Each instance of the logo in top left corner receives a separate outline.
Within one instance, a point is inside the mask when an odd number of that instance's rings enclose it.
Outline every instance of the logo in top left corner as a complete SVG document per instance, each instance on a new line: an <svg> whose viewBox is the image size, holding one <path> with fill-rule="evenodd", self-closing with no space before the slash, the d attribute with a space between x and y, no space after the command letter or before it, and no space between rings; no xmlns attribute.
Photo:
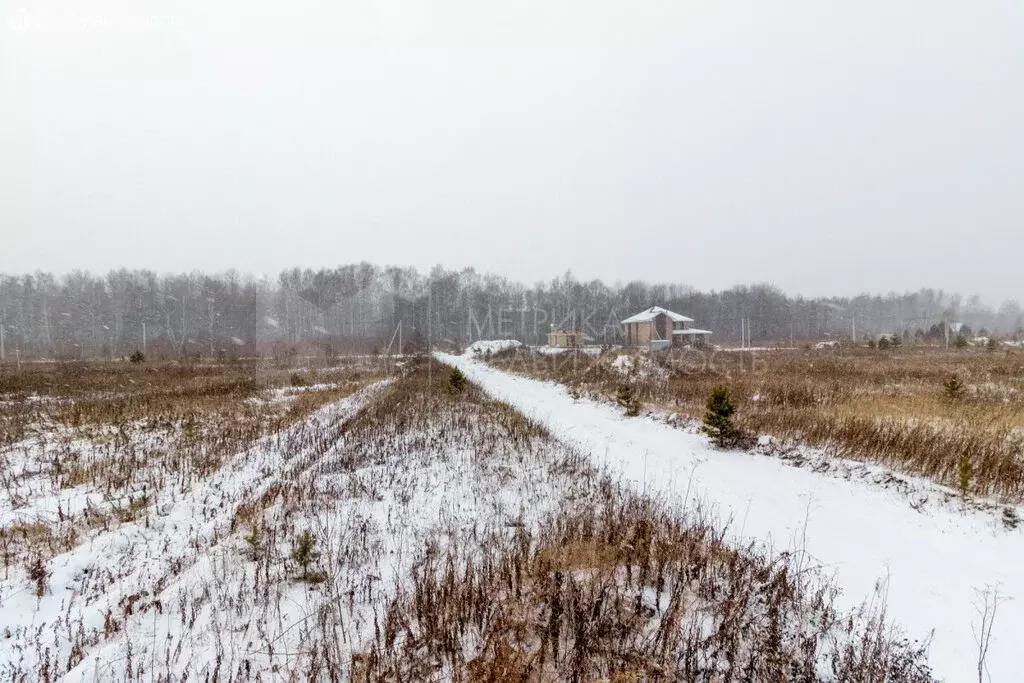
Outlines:
<svg viewBox="0 0 1024 683"><path fill-rule="evenodd" d="M30 12L26 8L22 7L12 13L8 18L7 23L9 28L14 31L20 33L26 33L37 27L37 22Z"/></svg>

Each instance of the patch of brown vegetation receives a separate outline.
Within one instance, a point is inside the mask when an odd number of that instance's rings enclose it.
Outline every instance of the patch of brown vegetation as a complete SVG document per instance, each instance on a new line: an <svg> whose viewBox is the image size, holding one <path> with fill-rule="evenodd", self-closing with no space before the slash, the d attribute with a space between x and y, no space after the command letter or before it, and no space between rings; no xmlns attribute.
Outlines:
<svg viewBox="0 0 1024 683"><path fill-rule="evenodd" d="M575 390L605 398L614 397L625 382L645 406L671 411L686 419L699 419L713 387L724 384L740 405L736 417L739 426L753 432L822 447L847 457L877 461L905 472L924 475L950 487L958 487L958 464L966 457L974 464L970 492L1012 501L1024 500L1024 354L1011 351L996 353L916 348L885 351L854 349L754 352L665 352L646 356L655 372L622 375L611 366L614 353L595 358L582 355L542 356L520 348L493 355L488 361L500 368L538 378L560 381ZM968 391L962 400L951 401L946 395L942 384L953 374L961 377Z"/></svg>
<svg viewBox="0 0 1024 683"><path fill-rule="evenodd" d="M0 496L7 495L11 510L26 507L45 489L56 491L82 487L96 493L93 506L72 516L65 510L48 510L62 539L93 530L108 530L112 525L143 519L147 509L163 503L168 486L185 489L220 469L228 460L266 438L281 434L288 426L305 421L319 409L384 376L386 367L372 359L339 360L335 367L304 370L309 386L292 387L293 369L261 360L218 364L169 362L137 364L112 362L42 363L0 366ZM64 542L46 544L46 557L67 548ZM11 553L24 554L24 543L8 544Z"/></svg>
<svg viewBox="0 0 1024 683"><path fill-rule="evenodd" d="M730 548L712 525L668 512L653 503L605 483L601 500L579 505L567 503L533 535L521 529L502 537L490 536L477 548L450 549L447 553L429 553L415 571L413 589L392 603L372 648L358 655L359 680L569 681L784 680L820 681L822 666L830 668L836 680L931 681L923 645L897 640L880 629L882 614L845 618L832 606L834 591L790 556L767 557L751 549Z"/></svg>

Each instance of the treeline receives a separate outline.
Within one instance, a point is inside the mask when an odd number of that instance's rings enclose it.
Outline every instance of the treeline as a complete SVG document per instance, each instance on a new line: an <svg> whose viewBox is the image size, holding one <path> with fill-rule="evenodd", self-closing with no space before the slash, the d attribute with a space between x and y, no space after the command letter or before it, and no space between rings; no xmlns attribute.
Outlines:
<svg viewBox="0 0 1024 683"><path fill-rule="evenodd" d="M1020 337L1024 320L1019 304L1009 301L996 310L983 306L978 298L967 299L932 289L898 295L808 299L788 296L771 285L739 286L719 292L701 292L680 284L581 282L569 274L532 286L468 269L453 272L439 267L426 274L413 269L360 263L322 270L290 269L271 280L239 273L158 275L147 270L117 270L102 276L79 272L59 277L44 273L17 276L0 275L0 348L6 356L73 358L127 355L137 350L160 356L204 355L209 356L296 352L316 347L328 353L369 352L445 344L462 345L481 338L516 338L531 344L543 343L552 328L583 329L596 345L620 342L619 320L652 305L660 305L696 318L695 326L712 330L716 343L768 345L897 334L916 339L942 336L947 320L954 327L964 323L975 333Z"/></svg>

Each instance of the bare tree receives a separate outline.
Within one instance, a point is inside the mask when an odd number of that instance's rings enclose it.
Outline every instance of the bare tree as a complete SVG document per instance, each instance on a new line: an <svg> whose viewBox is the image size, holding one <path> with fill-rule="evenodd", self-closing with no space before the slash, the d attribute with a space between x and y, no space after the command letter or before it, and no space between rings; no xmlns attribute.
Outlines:
<svg viewBox="0 0 1024 683"><path fill-rule="evenodd" d="M991 643L995 617L998 607L1009 598L1001 595L998 586L986 585L984 589L974 589L976 594L974 605L978 615L979 623L972 623L972 629L978 650L977 659L978 683L984 683L984 675L991 681L991 676L988 672L986 662Z"/></svg>

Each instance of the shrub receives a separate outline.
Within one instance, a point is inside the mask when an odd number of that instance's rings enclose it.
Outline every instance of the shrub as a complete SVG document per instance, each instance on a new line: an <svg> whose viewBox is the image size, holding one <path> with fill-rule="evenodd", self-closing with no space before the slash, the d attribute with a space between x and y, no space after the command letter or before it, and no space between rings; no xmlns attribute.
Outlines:
<svg viewBox="0 0 1024 683"><path fill-rule="evenodd" d="M961 495L966 498L969 492L972 479L973 479L973 465L969 455L965 453L960 460L958 469L959 481L959 487Z"/></svg>
<svg viewBox="0 0 1024 683"><path fill-rule="evenodd" d="M947 398L954 401L957 401L963 398L966 393L966 387L958 375L953 374L943 382L944 390Z"/></svg>
<svg viewBox="0 0 1024 683"><path fill-rule="evenodd" d="M960 349L964 349L968 347L969 343L967 337L963 334L959 334L954 341L955 348Z"/></svg>
<svg viewBox="0 0 1024 683"><path fill-rule="evenodd" d="M145 362L145 357L144 353L140 350L136 350L129 356L129 361L134 364L140 364Z"/></svg>
<svg viewBox="0 0 1024 683"><path fill-rule="evenodd" d="M994 337L990 337L986 343L986 350L992 352L997 350L999 345L998 341Z"/></svg>
<svg viewBox="0 0 1024 683"><path fill-rule="evenodd" d="M316 561L320 554L315 548L315 540L310 531L308 529L303 531L296 546L293 551L291 557L302 569L302 579L307 580L310 576L308 571L309 565Z"/></svg>
<svg viewBox="0 0 1024 683"><path fill-rule="evenodd" d="M885 350L891 347L891 341L889 337L883 337L877 341L877 348L881 350Z"/></svg>
<svg viewBox="0 0 1024 683"><path fill-rule="evenodd" d="M898 347L902 345L902 339L901 334L895 333L891 335L890 342L893 347Z"/></svg>
<svg viewBox="0 0 1024 683"><path fill-rule="evenodd" d="M625 409L626 416L631 417L636 416L640 413L641 404L635 390L630 385L623 385L618 391L616 397L617 403Z"/></svg>
<svg viewBox="0 0 1024 683"><path fill-rule="evenodd" d="M867 346L872 349L876 348L877 345L875 340L873 339L869 339L867 343Z"/></svg>
<svg viewBox="0 0 1024 683"><path fill-rule="evenodd" d="M247 545L246 553L250 560L254 561L258 560L262 553L262 543L257 525L253 524L251 527L251 533L243 538Z"/></svg>
<svg viewBox="0 0 1024 683"><path fill-rule="evenodd" d="M300 373L293 373L290 377L289 382L292 387L305 387L308 383L307 379Z"/></svg>
<svg viewBox="0 0 1024 683"><path fill-rule="evenodd" d="M736 406L730 395L728 388L724 386L716 386L707 401L705 414L703 418L703 432L709 436L718 447L727 447L737 444L740 439L740 433L732 419Z"/></svg>
<svg viewBox="0 0 1024 683"><path fill-rule="evenodd" d="M462 393L468 383L468 380L459 368L453 368L449 376L449 389L454 393Z"/></svg>
<svg viewBox="0 0 1024 683"><path fill-rule="evenodd" d="M46 591L48 579L50 574L42 557L37 554L29 563L27 567L27 574L34 587L34 593L37 598L42 598Z"/></svg>

